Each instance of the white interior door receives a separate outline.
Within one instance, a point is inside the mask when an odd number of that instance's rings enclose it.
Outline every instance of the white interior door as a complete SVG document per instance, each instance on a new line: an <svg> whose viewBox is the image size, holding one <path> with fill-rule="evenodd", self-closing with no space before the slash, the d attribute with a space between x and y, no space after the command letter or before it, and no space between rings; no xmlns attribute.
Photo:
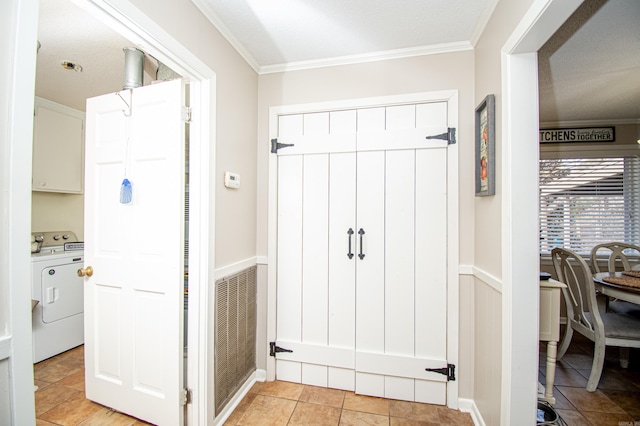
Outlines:
<svg viewBox="0 0 640 426"><path fill-rule="evenodd" d="M181 79L125 91L87 99L87 113L85 199L85 268L92 266L93 276L85 278L85 382L87 398L114 409L155 424L180 425L184 422L180 396L183 388L183 328L184 160L185 135L182 114L184 87ZM120 190L125 171L133 189L131 204L120 203Z"/></svg>
<svg viewBox="0 0 640 426"><path fill-rule="evenodd" d="M278 353L276 359L276 378L283 380L350 390L369 395L442 404L446 403L447 377L424 369L447 367L447 140L428 140L424 137L447 133L447 102L430 103L283 115L278 119L278 142L295 144L278 152L278 211L276 344L293 352Z"/></svg>

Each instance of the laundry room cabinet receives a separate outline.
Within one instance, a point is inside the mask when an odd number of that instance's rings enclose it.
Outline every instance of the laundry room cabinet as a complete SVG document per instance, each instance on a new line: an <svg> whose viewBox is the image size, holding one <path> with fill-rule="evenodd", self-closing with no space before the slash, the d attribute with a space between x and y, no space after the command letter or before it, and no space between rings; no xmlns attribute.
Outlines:
<svg viewBox="0 0 640 426"><path fill-rule="evenodd" d="M278 149L277 212L277 282L276 345L292 351L276 354L276 378L283 380L355 391L362 394L405 400L446 404L446 377L425 369L447 367L447 169L448 141L426 137L447 134L447 102L428 103L285 115L278 119L278 141L294 146Z"/></svg>
<svg viewBox="0 0 640 426"><path fill-rule="evenodd" d="M83 190L84 174L84 133L85 113L42 98L36 97L35 102L32 174L32 190L39 191L82 194Z"/></svg>

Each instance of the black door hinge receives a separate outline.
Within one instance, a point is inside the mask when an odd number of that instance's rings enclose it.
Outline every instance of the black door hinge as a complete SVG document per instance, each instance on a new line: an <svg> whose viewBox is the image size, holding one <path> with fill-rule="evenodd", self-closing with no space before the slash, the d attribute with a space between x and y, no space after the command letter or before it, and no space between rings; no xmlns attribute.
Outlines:
<svg viewBox="0 0 640 426"><path fill-rule="evenodd" d="M447 376L447 380L450 381L455 381L455 365L451 364L447 364L447 367L441 368L426 368L425 371L439 373Z"/></svg>
<svg viewBox="0 0 640 426"><path fill-rule="evenodd" d="M275 342L271 342L269 343L270 347L270 351L269 355L273 357L275 357L277 352L278 353L284 352L288 353L292 353L293 351L288 349L282 348L278 346L277 347Z"/></svg>
<svg viewBox="0 0 640 426"><path fill-rule="evenodd" d="M290 144L280 143L277 141L277 138L273 139L271 139L271 153L277 154L278 149L294 146L294 144Z"/></svg>
<svg viewBox="0 0 640 426"><path fill-rule="evenodd" d="M426 136L426 139L432 139L447 140L447 141L449 145L457 143L456 142L456 129L454 128L448 128L448 129L447 133L443 133L438 135L430 136Z"/></svg>

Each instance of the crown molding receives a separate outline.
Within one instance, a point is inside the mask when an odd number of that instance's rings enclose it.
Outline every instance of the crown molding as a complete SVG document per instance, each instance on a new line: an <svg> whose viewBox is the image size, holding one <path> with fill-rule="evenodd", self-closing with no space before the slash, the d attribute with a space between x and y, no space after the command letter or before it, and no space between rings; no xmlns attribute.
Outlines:
<svg viewBox="0 0 640 426"><path fill-rule="evenodd" d="M447 43L375 52L305 61L290 62L279 64L260 66L255 58L244 45L237 39L220 18L207 0L190 0L194 4L241 56L258 74L266 74L290 71L294 71L371 62L406 58L420 56L473 50L474 43L468 41ZM491 0L492 3L479 22L474 31L474 36L476 40L485 28L498 0Z"/></svg>
<svg viewBox="0 0 640 426"><path fill-rule="evenodd" d="M374 52L355 55L351 55L315 60L303 61L264 66L260 67L259 74L264 74L311 69L317 68L355 64L362 63L406 58L411 57L463 51L473 50L473 46L468 42L454 42L425 46Z"/></svg>
<svg viewBox="0 0 640 426"><path fill-rule="evenodd" d="M215 12L207 0L191 0L192 2L214 26L221 34L253 69L258 73L260 72L260 66L252 54L247 50L243 44L234 37L232 33Z"/></svg>
<svg viewBox="0 0 640 426"><path fill-rule="evenodd" d="M486 7L477 22L473 32L471 36L470 41L471 45L475 47L489 22L490 19L499 1L500 0L489 0Z"/></svg>

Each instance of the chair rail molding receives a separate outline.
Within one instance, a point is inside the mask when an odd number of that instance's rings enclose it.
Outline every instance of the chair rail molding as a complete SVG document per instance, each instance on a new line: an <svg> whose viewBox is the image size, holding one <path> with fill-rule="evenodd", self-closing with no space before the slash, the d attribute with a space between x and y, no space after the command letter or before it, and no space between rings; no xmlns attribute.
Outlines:
<svg viewBox="0 0 640 426"><path fill-rule="evenodd" d="M214 270L214 282L218 281L218 280L237 273L260 263L255 256L254 257L250 257L231 264L219 267Z"/></svg>
<svg viewBox="0 0 640 426"><path fill-rule="evenodd" d="M496 277L480 268L473 266L473 273L472 275L476 278L480 280L495 290L499 293L502 293L502 280Z"/></svg>

